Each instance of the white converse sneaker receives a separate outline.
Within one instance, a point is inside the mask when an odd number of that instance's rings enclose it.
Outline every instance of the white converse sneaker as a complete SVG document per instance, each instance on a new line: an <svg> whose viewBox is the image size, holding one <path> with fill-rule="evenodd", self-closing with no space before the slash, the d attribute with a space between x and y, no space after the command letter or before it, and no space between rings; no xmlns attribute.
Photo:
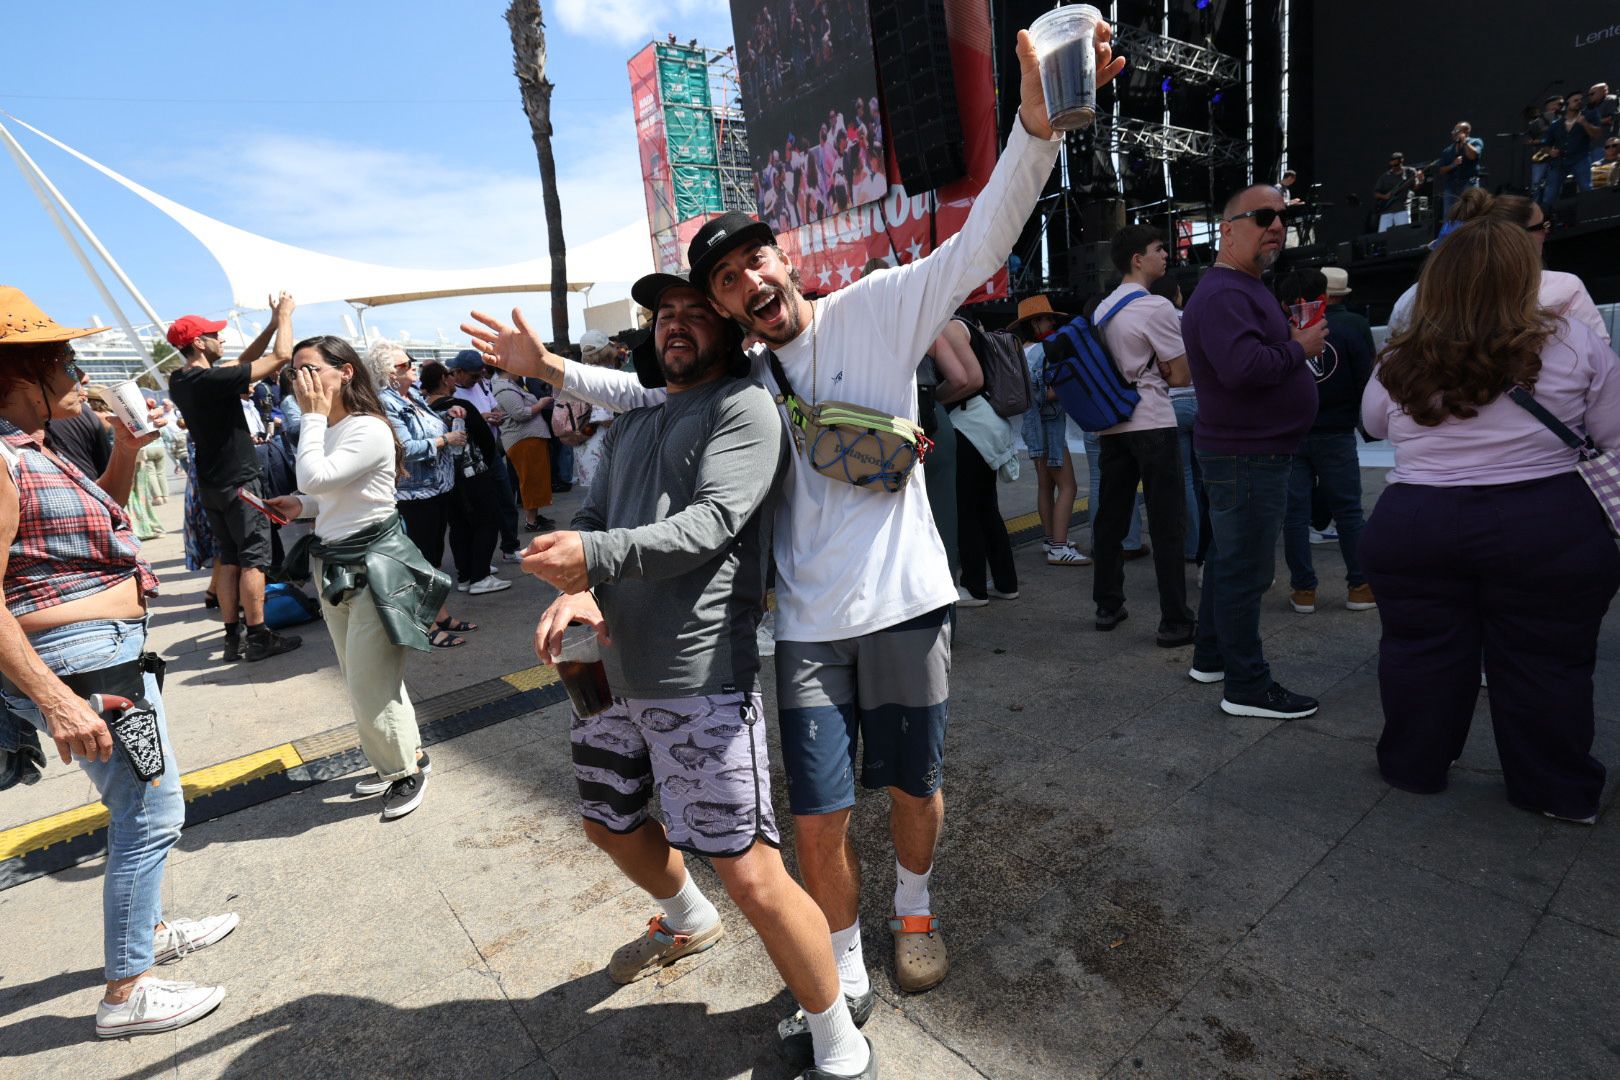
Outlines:
<svg viewBox="0 0 1620 1080"><path fill-rule="evenodd" d="M154 964L163 964L178 960L191 953L218 942L231 933L239 924L239 917L234 911L198 920L175 918L166 920L163 928L155 933L154 948Z"/></svg>
<svg viewBox="0 0 1620 1080"><path fill-rule="evenodd" d="M223 999L226 990L218 986L199 986L193 983L163 980L147 975L140 979L125 1002L115 1005L103 1001L97 1009L96 1032L101 1039L171 1031L200 1019L215 1009Z"/></svg>
<svg viewBox="0 0 1620 1080"><path fill-rule="evenodd" d="M468 591L473 595L479 595L501 591L512 587L512 582L491 574L471 585Z"/></svg>

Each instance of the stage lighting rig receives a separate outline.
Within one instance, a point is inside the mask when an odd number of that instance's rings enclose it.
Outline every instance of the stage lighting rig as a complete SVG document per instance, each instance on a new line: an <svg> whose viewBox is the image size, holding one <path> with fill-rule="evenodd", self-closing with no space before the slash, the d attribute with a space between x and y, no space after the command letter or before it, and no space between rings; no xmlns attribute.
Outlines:
<svg viewBox="0 0 1620 1080"><path fill-rule="evenodd" d="M1201 131L1131 117L1100 115L1093 126L1099 143L1106 139L1106 152L1133 156L1137 153L1150 160L1178 163L1207 162L1217 166L1246 163L1246 150L1241 141Z"/></svg>
<svg viewBox="0 0 1620 1080"><path fill-rule="evenodd" d="M1140 69L1161 71L1187 84L1198 85L1231 85L1242 81L1242 66L1239 60L1211 48L1169 38L1121 23L1114 29L1114 46L1116 51L1127 56L1132 64Z"/></svg>

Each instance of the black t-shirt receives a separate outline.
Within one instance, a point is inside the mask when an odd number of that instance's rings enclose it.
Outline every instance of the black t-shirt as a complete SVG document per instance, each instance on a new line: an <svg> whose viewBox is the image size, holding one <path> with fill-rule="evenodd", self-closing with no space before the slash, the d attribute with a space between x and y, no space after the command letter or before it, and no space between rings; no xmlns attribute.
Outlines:
<svg viewBox="0 0 1620 1080"><path fill-rule="evenodd" d="M1371 329L1365 318L1336 306L1329 308L1327 318L1328 330L1326 347L1322 355L1310 363L1317 380L1320 407L1312 430L1319 432L1347 432L1355 430L1360 422L1360 405L1363 392L1373 370L1375 351Z"/></svg>
<svg viewBox="0 0 1620 1080"><path fill-rule="evenodd" d="M170 376L170 393L180 410L195 449L195 461L200 485L206 489L225 490L249 483L260 476L258 457L242 406L241 395L248 390L251 380L250 365L236 364L218 367L185 366L175 371Z"/></svg>
<svg viewBox="0 0 1620 1080"><path fill-rule="evenodd" d="M91 407L85 403L79 416L64 420L52 420L48 427L47 444L49 448L72 463L91 480L96 480L104 473L110 460L112 433Z"/></svg>

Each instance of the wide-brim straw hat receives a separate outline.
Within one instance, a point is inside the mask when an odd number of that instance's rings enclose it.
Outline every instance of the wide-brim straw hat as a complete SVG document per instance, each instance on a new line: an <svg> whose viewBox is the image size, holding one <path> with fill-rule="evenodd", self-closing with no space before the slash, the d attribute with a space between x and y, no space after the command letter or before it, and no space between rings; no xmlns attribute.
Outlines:
<svg viewBox="0 0 1620 1080"><path fill-rule="evenodd" d="M1049 298L1044 294L1028 297L1018 304L1017 317L1009 326L1009 330L1019 332L1027 321L1041 315L1050 315L1063 324L1072 320L1073 315L1053 309Z"/></svg>
<svg viewBox="0 0 1620 1080"><path fill-rule="evenodd" d="M75 328L63 326L47 315L18 288L10 286L0 286L0 346L23 344L43 344L60 343L106 331L112 327Z"/></svg>

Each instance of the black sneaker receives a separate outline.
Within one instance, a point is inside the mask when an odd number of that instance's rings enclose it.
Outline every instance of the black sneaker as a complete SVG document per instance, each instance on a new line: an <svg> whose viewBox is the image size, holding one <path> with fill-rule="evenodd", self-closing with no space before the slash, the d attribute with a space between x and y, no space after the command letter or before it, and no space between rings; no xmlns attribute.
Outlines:
<svg viewBox="0 0 1620 1080"><path fill-rule="evenodd" d="M1174 648L1192 644L1196 638L1196 631L1195 624L1185 624L1162 627L1157 631L1156 643L1159 647Z"/></svg>
<svg viewBox="0 0 1620 1080"><path fill-rule="evenodd" d="M1106 612L1099 608L1095 616L1095 628L1100 631L1111 631L1129 617L1127 611L1123 606L1111 612Z"/></svg>
<svg viewBox="0 0 1620 1080"><path fill-rule="evenodd" d="M257 662L273 656L292 651L300 647L302 643L301 637L294 635L279 635L265 627L259 634L252 630L248 632L245 659L250 662Z"/></svg>
<svg viewBox="0 0 1620 1080"><path fill-rule="evenodd" d="M240 661L243 657L241 623L226 624L225 631L224 649L222 659L227 662Z"/></svg>
<svg viewBox="0 0 1620 1080"><path fill-rule="evenodd" d="M1308 717L1318 711L1319 703L1314 699L1288 691L1276 682L1272 682L1263 692L1253 695L1235 695L1228 689L1221 703L1221 710L1230 715L1290 720Z"/></svg>
<svg viewBox="0 0 1620 1080"><path fill-rule="evenodd" d="M875 1049L870 1040L862 1036L869 1050L869 1058L866 1066L859 1074L842 1074L812 1067L798 1074L795 1080L877 1080L878 1074Z"/></svg>
<svg viewBox="0 0 1620 1080"><path fill-rule="evenodd" d="M415 810L421 803L425 789L426 777L424 773L418 773L395 781L390 786L384 800L381 819L385 821L405 816Z"/></svg>
<svg viewBox="0 0 1620 1080"><path fill-rule="evenodd" d="M368 797L389 790L394 782L382 779L374 769L357 781L353 790L354 795L360 797ZM432 771L428 755L425 751L418 758L419 771L424 776Z"/></svg>
<svg viewBox="0 0 1620 1080"><path fill-rule="evenodd" d="M814 1063L813 1039L802 1007L778 1024L778 1047L781 1058L792 1067L802 1069L811 1067ZM845 1001L856 1028L863 1027L872 1014L875 1002L875 991L870 985L866 993L857 998L845 994Z"/></svg>

